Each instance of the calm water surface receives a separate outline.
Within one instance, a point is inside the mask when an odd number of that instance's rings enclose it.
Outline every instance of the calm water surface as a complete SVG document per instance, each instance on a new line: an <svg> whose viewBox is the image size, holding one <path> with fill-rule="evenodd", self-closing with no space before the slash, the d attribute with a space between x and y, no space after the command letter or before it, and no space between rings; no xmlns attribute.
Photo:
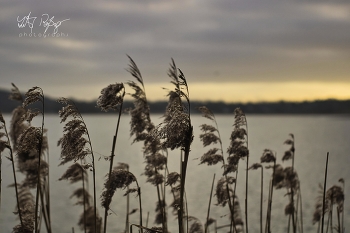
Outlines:
<svg viewBox="0 0 350 233"><path fill-rule="evenodd" d="M250 164L258 162L264 149L268 148L277 152L278 162L285 166L291 166L290 162L282 163L281 158L288 146L283 144L290 132L295 135L296 152L295 157L295 166L301 181L301 185L304 219L304 232L317 232L317 226L312 226L312 217L319 184L323 182L326 156L326 152L330 153L328 187L338 183L339 178L344 178L347 183L350 179L349 163L350 159L350 116L314 115L301 116L297 115L290 116L270 115L266 116L256 115L247 115L250 157ZM62 166L58 167L60 151L56 143L62 135L63 126L59 124L60 119L55 115L47 115L45 123L48 133L50 152L50 167L51 197L53 232L72 232L72 226L76 232L81 232L77 224L82 208L75 205L76 199L70 197L73 191L77 188L77 184L70 185L65 181L57 181L68 166ZM208 120L196 114L192 119L195 137L191 149L186 186L189 214L198 218L204 223L206 216L211 184L215 172L217 179L222 175L221 165L212 166L200 165L198 159L208 150L202 146L199 137L199 125L204 123L211 124ZM156 199L156 188L150 184L145 182L145 177L141 175L145 165L141 151L142 143L131 144L132 140L129 135L129 116L125 115L122 119L117 144L115 162L122 162L130 164L130 171L136 175L141 186L143 203L144 223L149 212L149 226L153 226ZM117 117L113 115L104 116L98 115L85 115L85 120L89 129L95 153L98 157L97 166L97 195L100 195L109 164L103 159L110 153ZM9 161L3 157L2 170L2 184L0 222L0 232L11 232L13 226L20 222L13 213L15 207L15 192L13 188L6 187L14 181ZM249 175L248 206L250 232L259 232L260 176L260 171L251 171ZM272 210L272 233L285 232L288 220L284 213L284 208L288 203L285 190L276 190L274 194ZM109 216L108 225L108 232L122 232L125 225L125 219L126 199L122 197L123 192L118 190L113 198L111 209L116 213ZM218 115L217 120L223 142L224 150L228 147L230 134L232 130L233 115ZM215 206L216 200L214 196L211 208L211 217L217 219L220 226L228 223L228 208L224 208ZM241 204L242 215L244 214L245 166L241 163L238 178L237 194ZM179 151L171 151L169 155L169 171L179 171ZM268 203L266 202L268 185L271 175L271 170L264 170L264 212ZM345 228L350 230L350 200L345 199ZM177 221L169 208L169 223L171 232L177 232ZM137 198L131 196L131 209L138 208ZM138 223L138 214L133 214L130 218L131 223ZM160 115L151 116L155 123L161 123ZM168 205L172 201L171 194L167 191ZM346 185L345 196L350 192L350 185ZM6 116L8 126L10 116ZM100 215L104 213L100 207ZM90 191L93 186L90 181ZM227 232L228 228L221 231Z"/></svg>

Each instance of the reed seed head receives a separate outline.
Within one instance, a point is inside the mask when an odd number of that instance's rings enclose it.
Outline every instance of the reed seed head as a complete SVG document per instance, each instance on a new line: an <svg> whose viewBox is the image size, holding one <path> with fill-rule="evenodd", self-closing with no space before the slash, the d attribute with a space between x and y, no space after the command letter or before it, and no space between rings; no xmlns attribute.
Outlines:
<svg viewBox="0 0 350 233"><path fill-rule="evenodd" d="M214 149L211 149L207 152L201 157L201 161L200 164L204 164L204 163L210 166L210 165L214 165L218 163L218 162L222 162L223 158L224 157L220 154L217 154L218 149L216 148L212 148Z"/></svg>
<svg viewBox="0 0 350 233"><path fill-rule="evenodd" d="M285 215L288 215L286 216L291 215L294 213L295 209L293 203L290 203L286 205L285 210Z"/></svg>
<svg viewBox="0 0 350 233"><path fill-rule="evenodd" d="M344 194L343 190L340 186L334 185L332 187L327 190L326 194L326 198L329 206L332 208L331 205L337 204L340 210L338 211L342 212L343 210Z"/></svg>
<svg viewBox="0 0 350 233"><path fill-rule="evenodd" d="M180 179L180 174L179 174L176 172L171 172L173 173L169 173L167 177L166 185L170 185L171 186L175 184L177 183L175 182L179 182L181 178Z"/></svg>
<svg viewBox="0 0 350 233"><path fill-rule="evenodd" d="M18 139L20 136L29 126L28 122L25 121L26 109L21 106L19 106L13 110L12 113L12 117L11 121L10 130L9 134L14 146L14 150L16 151L17 150L19 145L18 143Z"/></svg>
<svg viewBox="0 0 350 233"><path fill-rule="evenodd" d="M58 146L61 146L61 155L60 155L62 162L59 164L62 165L68 162L72 161L76 162L78 160L83 159L92 152L86 147L90 142L86 137L88 133L85 123L80 113L74 103L68 99L64 98L59 98L58 102L66 105L59 111L59 115L61 119L61 123L66 122L69 117L70 119L65 125L63 129L63 137L58 140Z"/></svg>
<svg viewBox="0 0 350 233"><path fill-rule="evenodd" d="M22 103L23 103L24 100L23 99L22 95L19 90L17 86L15 84L11 83L12 84L11 93L9 97L9 99L18 101Z"/></svg>
<svg viewBox="0 0 350 233"><path fill-rule="evenodd" d="M13 232L16 233L30 233L34 231L34 217L35 209L34 198L30 191L29 187L26 185L18 185L18 194L19 206L16 208L21 210L21 213L23 225L21 224L18 225L13 228ZM16 210L15 215L19 214L18 210L17 212Z"/></svg>
<svg viewBox="0 0 350 233"><path fill-rule="evenodd" d="M211 120L214 121L215 117L213 113L205 106L201 106L203 107L199 107L198 109L202 114L202 116Z"/></svg>
<svg viewBox="0 0 350 233"><path fill-rule="evenodd" d="M104 184L104 190L101 195L101 204L104 208L109 209L110 204L112 200L112 198L117 188L121 189L125 188L137 179L135 177L131 172L124 170L118 169L120 170L113 170L110 174L110 179L108 179L108 175L107 173L107 178Z"/></svg>
<svg viewBox="0 0 350 233"><path fill-rule="evenodd" d="M28 90L26 94L25 95L25 99L23 103L23 107L26 107L36 102L42 102L44 101L44 97L43 90L39 87L35 86Z"/></svg>
<svg viewBox="0 0 350 233"><path fill-rule="evenodd" d="M78 163L75 163L71 165L59 179L60 181L65 179L70 181L70 183L75 183L84 179L86 182L87 180L87 173L85 169Z"/></svg>
<svg viewBox="0 0 350 233"><path fill-rule="evenodd" d="M256 170L263 167L262 166L260 163L255 163L251 165L248 169L249 170Z"/></svg>
<svg viewBox="0 0 350 233"><path fill-rule="evenodd" d="M231 197L233 193L232 187L231 189L229 185L236 181L235 180L232 176L232 178L228 177L227 179L224 177L223 177L219 179L216 186L216 190L215 195L217 198L217 202L219 202L215 205L225 206L228 203L229 199L229 198L228 194L229 192Z"/></svg>
<svg viewBox="0 0 350 233"><path fill-rule="evenodd" d="M266 163L275 162L276 160L276 159L275 155L273 151L269 149L264 149L263 153L260 159L261 163Z"/></svg>
<svg viewBox="0 0 350 233"><path fill-rule="evenodd" d="M109 110L117 110L117 108L123 101L123 100L125 93L125 89L123 83L117 83L115 84L111 84L101 90L101 94L99 97L97 101L97 105L101 110L106 112Z"/></svg>
<svg viewBox="0 0 350 233"><path fill-rule="evenodd" d="M78 200L76 204L77 205L83 205L84 207L84 195L85 197L85 206L88 207L90 206L91 198L92 198L91 196L86 189L81 188L77 188L70 197L71 198L76 197Z"/></svg>
<svg viewBox="0 0 350 233"><path fill-rule="evenodd" d="M201 221L197 218L192 216L188 216L188 220L190 224L191 224L189 229L189 233L204 233L203 225L202 225ZM185 215L184 219L186 217Z"/></svg>
<svg viewBox="0 0 350 233"><path fill-rule="evenodd" d="M102 228L102 219L98 214L98 212L97 211L96 222L97 227L96 225L97 232L95 232L95 212L94 207L91 206L85 210L85 213L82 213L80 217L78 225L79 225L81 230L85 230L83 229L86 228L87 233L100 233ZM87 220L85 221L84 222L84 217ZM86 223L85 225L83 224Z"/></svg>

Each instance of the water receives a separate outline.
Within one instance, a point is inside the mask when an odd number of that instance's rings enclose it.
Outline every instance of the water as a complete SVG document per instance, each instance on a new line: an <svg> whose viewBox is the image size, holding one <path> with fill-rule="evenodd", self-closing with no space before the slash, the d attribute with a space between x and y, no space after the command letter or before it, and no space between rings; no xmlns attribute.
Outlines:
<svg viewBox="0 0 350 233"><path fill-rule="evenodd" d="M314 115L296 115L290 116L270 115L266 116L256 115L247 115L250 156L250 164L258 162L264 149L268 148L277 152L278 163L282 163L281 158L288 146L283 144L290 132L294 134L296 150L295 159L295 167L301 180L304 232L316 232L317 226L312 226L312 218L314 210L315 199L318 195L318 185L323 182L326 157L326 153L330 152L328 181L327 188L338 183L339 178L344 178L346 183L350 178L349 164L350 140L350 116ZM60 150L57 146L57 141L62 135L62 126L57 115L47 115L45 125L48 129L50 157L51 205L53 232L72 232L72 227L77 232L81 232L77 224L82 208L75 205L76 199L70 199L71 194L79 185L70 185L67 181L57 181L68 166L62 166L58 167ZM191 149L186 185L189 215L197 217L203 223L205 222L213 174L216 173L216 182L222 174L221 165L210 166L198 165L200 157L208 150L202 146L199 137L199 125L210 122L199 115L194 115L192 119L195 137ZM153 226L155 207L157 199L156 188L150 184L145 182L145 177L141 175L145 166L141 150L143 145L139 143L131 145L132 139L129 135L129 116L122 117L117 143L115 163L122 162L130 164L130 171L136 175L141 187L142 195L144 223L149 212L149 226ZM117 118L116 115L103 116L99 115L85 115L85 120L89 130L95 153L100 159L96 162L97 182L97 195L100 195L109 164L104 160L104 156L109 156ZM2 172L2 194L0 216L0 232L11 232L13 226L20 223L13 213L15 207L15 192L13 188L6 187L14 181L9 161L3 155ZM260 176L260 171L251 171L249 175L248 218L250 232L259 232ZM285 232L288 220L284 213L284 208L288 203L288 197L285 196L287 190L276 190L274 194L272 209L272 232ZM121 195L125 192L118 190L113 199L111 208L116 214L110 214L108 221L108 232L122 232L125 225L125 219L126 199ZM232 130L233 115L218 115L217 119L225 151L229 144L229 137ZM228 208L215 206L216 201L215 196L212 201L211 212L211 217L217 219L219 225L224 225L228 223ZM244 214L245 176L244 161L240 166L238 180L237 193L241 206L242 214ZM169 171L179 171L179 151L170 151L169 156ZM264 170L264 213L267 206L266 202L268 185L272 170ZM350 201L345 198L345 228L350 230ZM177 221L169 208L169 224L171 232L177 232ZM132 195L130 209L138 208L138 199ZM130 216L130 222L138 224L138 212ZM160 114L151 117L156 124L161 122ZM350 192L349 185L345 185L345 196ZM284 162L282 166L290 166L291 162ZM168 205L172 200L168 190ZM4 116L9 126L9 116ZM104 213L101 207L98 213ZM90 181L90 191L93 186ZM228 232L227 228L221 232Z"/></svg>

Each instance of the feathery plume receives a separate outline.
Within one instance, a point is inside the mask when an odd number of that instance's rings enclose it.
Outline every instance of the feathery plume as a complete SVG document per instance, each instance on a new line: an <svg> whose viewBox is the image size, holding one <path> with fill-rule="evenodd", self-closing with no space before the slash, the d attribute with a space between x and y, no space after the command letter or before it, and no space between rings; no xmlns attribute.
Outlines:
<svg viewBox="0 0 350 233"><path fill-rule="evenodd" d="M259 163L256 163L252 164L249 168L249 170L256 170L262 167L263 166Z"/></svg>
<svg viewBox="0 0 350 233"><path fill-rule="evenodd" d="M247 147L247 130L246 132L247 123L245 115L241 109L237 107L234 111L234 116L235 120L234 123L234 128L231 134L230 139L230 145L227 150L227 152L229 155L228 160L228 164L226 165L224 174L227 174L231 172L236 172L239 160L240 159L250 156L249 155L249 151Z"/></svg>
<svg viewBox="0 0 350 233"><path fill-rule="evenodd" d="M123 83L117 83L115 84L111 84L109 85L105 88L101 90L101 94L98 99L97 102L97 106L102 110L106 112L109 110L117 110L117 108L123 101L123 100L125 93L125 89Z"/></svg>
<svg viewBox="0 0 350 233"><path fill-rule="evenodd" d="M75 183L84 179L87 181L87 173L85 169L78 163L75 163L71 165L59 179L60 181L65 179L70 181L70 183Z"/></svg>
<svg viewBox="0 0 350 233"><path fill-rule="evenodd" d="M65 98L59 98L58 102L66 105L59 111L59 115L61 119L61 123L66 122L68 118L72 118L65 124L63 131L63 137L58 140L58 146L61 146L61 161L60 166L68 162L73 161L75 162L81 159L83 159L92 152L87 148L87 144L89 144L89 140L86 138L88 135L87 129L84 121L74 103Z"/></svg>
<svg viewBox="0 0 350 233"><path fill-rule="evenodd" d="M312 223L314 224L318 222L320 222L322 216L323 208L323 187L320 183L319 185L319 192L318 190L319 195L316 197L315 210L313 214L313 216ZM328 209L326 204L325 209L325 213L328 212Z"/></svg>
<svg viewBox="0 0 350 233"><path fill-rule="evenodd" d="M222 162L223 158L224 157L220 154L215 153L220 149L216 148L212 148L214 149L211 149L207 152L201 157L201 161L200 164L206 163L208 165L214 165L220 162Z"/></svg>
<svg viewBox="0 0 350 233"><path fill-rule="evenodd" d="M276 157L273 151L269 149L264 149L263 153L260 159L261 163L267 163L274 162L276 161Z"/></svg>
<svg viewBox="0 0 350 233"><path fill-rule="evenodd" d="M229 187L229 184L232 184L236 182L236 179L233 177L226 177L228 178L223 177L219 179L217 183L215 195L217 198L217 202L219 202L215 205L220 205L224 207L229 201L229 197L230 198L228 195L232 196L233 192L232 188ZM227 190L228 189L230 190Z"/></svg>
<svg viewBox="0 0 350 233"><path fill-rule="evenodd" d="M285 144L290 145L290 148L286 151L285 152L283 158L282 156L282 161L289 160L289 159L293 159L295 150L294 141L294 136L295 135L291 134L290 135L291 138L286 140L284 143Z"/></svg>
<svg viewBox="0 0 350 233"><path fill-rule="evenodd" d="M10 100L13 100L18 101L22 103L23 103L24 100L23 97L18 88L14 83L10 83L12 84L11 93L9 97Z"/></svg>
<svg viewBox="0 0 350 233"><path fill-rule="evenodd" d="M164 140L163 145L165 148L169 148L172 150L179 148L183 149L187 146L191 144L193 139L192 130L189 111L190 107L189 96L187 84L185 77L181 71L176 66L174 60L173 60L170 68L168 74L171 79L171 83L175 85L175 91L169 91L168 95L169 99L164 116L164 120L162 124L158 127L157 132L159 138ZM187 102L187 106L184 105L181 99L183 96ZM182 90L186 89L186 93Z"/></svg>
<svg viewBox="0 0 350 233"><path fill-rule="evenodd" d="M189 223L191 224L189 229L189 233L204 233L204 231L203 226L201 222L198 218L191 216L187 216Z"/></svg>
<svg viewBox="0 0 350 233"><path fill-rule="evenodd" d="M235 228L237 232L243 232L243 225L244 225L241 212L240 205L239 201L237 196L235 194L234 199L234 207L233 205L234 213L234 217L233 215L234 223L234 228Z"/></svg>
<svg viewBox="0 0 350 233"><path fill-rule="evenodd" d="M342 212L343 210L344 194L343 190L340 186L334 185L328 189L326 193L326 199L327 203L329 206L329 208L332 208L332 205L337 204L339 208L339 211Z"/></svg>
<svg viewBox="0 0 350 233"><path fill-rule="evenodd" d="M43 92L41 88L37 86L30 88L25 95L25 99L23 103L23 107L26 107L36 102L43 102L44 97Z"/></svg>
<svg viewBox="0 0 350 233"><path fill-rule="evenodd" d="M76 205L84 205L84 197L85 199L85 206L89 207L90 205L90 201L92 197L91 196L87 190L83 188L77 188L70 197L71 198L76 197L78 199L78 203L77 201Z"/></svg>
<svg viewBox="0 0 350 233"><path fill-rule="evenodd" d="M163 200L156 202L156 210L155 208L156 215L154 223L157 224L161 224L166 221L166 214L164 217L163 211L166 206L166 204L164 200Z"/></svg>
<svg viewBox="0 0 350 233"><path fill-rule="evenodd" d="M96 220L95 222L95 213L96 213L93 207L91 206L85 210L85 213L82 213L78 224L80 226L81 230L84 230L85 227L87 233L100 233L101 231L102 223L102 219L97 213ZM84 216L86 220L85 223L84 225ZM96 221L96 225L95 227L95 223ZM96 232L95 230L96 228Z"/></svg>
<svg viewBox="0 0 350 233"><path fill-rule="evenodd" d="M29 187L25 185L19 185L18 188L19 188L19 192L18 196L19 200L19 208L17 205L17 209L20 209L22 217L22 223L24 224L20 224L14 227L13 230L14 233L29 233L34 231L34 219L35 207L34 198L30 191ZM19 212L15 212L16 215Z"/></svg>
<svg viewBox="0 0 350 233"><path fill-rule="evenodd" d="M20 135L29 127L29 123L26 121L25 120L26 111L27 111L24 107L20 106L17 106L12 112L12 116L10 128L10 132L9 134L13 143L15 152L18 148L18 144L19 145L17 141Z"/></svg>
<svg viewBox="0 0 350 233"><path fill-rule="evenodd" d="M105 208L109 209L110 204L112 200L112 198L117 188L121 189L125 188L129 185L136 180L135 176L130 172L123 170L117 169L119 170L113 170L111 173L110 180L107 179L104 184L104 190L101 195L101 205Z"/></svg>

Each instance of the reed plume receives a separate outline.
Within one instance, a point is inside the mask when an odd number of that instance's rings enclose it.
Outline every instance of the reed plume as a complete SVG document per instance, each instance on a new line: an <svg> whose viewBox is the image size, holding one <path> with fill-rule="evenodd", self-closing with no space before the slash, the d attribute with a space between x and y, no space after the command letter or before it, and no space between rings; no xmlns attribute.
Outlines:
<svg viewBox="0 0 350 233"><path fill-rule="evenodd" d="M116 84L111 84L101 90L101 94L98 99L97 101L97 105L101 110L106 112L110 110L118 110L119 107L119 110L118 119L116 128L112 143L112 147L111 154L109 159L110 161L110 165L109 169L108 178L107 180L111 180L111 176L115 154L115 149L116 143L119 127L122 110L123 106L123 102L125 94L125 89L123 83L114 83ZM104 221L104 232L106 232L107 223L108 209L109 208L105 208Z"/></svg>
<svg viewBox="0 0 350 233"><path fill-rule="evenodd" d="M174 91L169 91L168 94L169 99L164 116L163 123L157 127L156 136L163 141L161 145L165 148L168 148L172 150L179 148L184 152L183 162L181 160L181 169L180 173L181 177L180 200L180 207L178 214L179 232L183 233L184 229L183 219L184 213L184 199L186 175L190 149L191 144L193 140L193 128L191 124L189 92L186 79L182 71L176 67L174 60L172 60L168 74L171 79L171 83L175 86ZM187 102L183 103L182 98Z"/></svg>
<svg viewBox="0 0 350 233"><path fill-rule="evenodd" d="M265 231L266 229L268 233L271 233L271 214L272 210L271 206L272 206L273 187L274 187L276 183L277 185L281 179L282 181L284 177L284 175L282 179L279 178L279 174L283 174L283 167L282 169L282 173L280 168L276 174L277 167L276 162L276 156L274 152L272 150L268 149L264 149L263 153L260 159L261 164L262 163L269 163L273 162L273 166L268 166L265 168L271 168L273 169L272 178L270 182L268 200L268 204L266 218L266 222ZM282 167L279 164L278 168Z"/></svg>
<svg viewBox="0 0 350 233"><path fill-rule="evenodd" d="M319 185L319 192L318 190L319 195L316 197L315 210L313 214L312 224L314 224L318 223L318 228L317 232L319 232L320 229L321 217L323 214L323 187L320 183ZM325 208L325 212L328 212L327 207L326 205Z"/></svg>
<svg viewBox="0 0 350 233"><path fill-rule="evenodd" d="M39 232L40 230L38 215L39 202L39 198L41 198L42 206L47 206L47 209L42 212L45 216L46 226L49 232L51 232L49 208L49 203L45 204L43 197L49 197L42 192L48 191L45 184L45 177L48 173L48 164L42 160L43 152L47 147L47 139L44 139L44 131L45 133L44 124L45 100L43 90L39 87L35 86L27 91L22 105L25 109L30 105L39 102L42 106L41 110L33 109L28 109L22 117L30 124L32 122L33 118L41 114L42 118L41 123L41 127L28 126L21 134L18 139L19 146L18 150L20 167L26 170L28 180L28 184L33 178L36 179L36 190L35 213L35 232Z"/></svg>
<svg viewBox="0 0 350 233"><path fill-rule="evenodd" d="M200 125L200 128L203 133L199 136L201 141L202 141L204 147L208 146L212 144L216 144L218 143L220 144L220 148L216 148L216 147L210 149L202 156L200 160L201 160L200 164L214 165L218 163L218 162L222 162L224 166L225 164L224 158L223 156L222 143L219 130L218 131L218 126L216 121L215 116L207 107L203 106L198 108L201 112L203 117L204 117L212 121L215 125L216 126L205 124Z"/></svg>
<svg viewBox="0 0 350 233"><path fill-rule="evenodd" d="M261 194L260 199L260 233L264 232L263 231L262 215L263 211L263 166L259 163L256 163L252 164L249 168L249 170L256 170L260 168L261 170L261 188L260 193L261 191L260 196Z"/></svg>
<svg viewBox="0 0 350 233"><path fill-rule="evenodd" d="M96 214L95 209L93 206L89 206L85 211L85 212L81 214L80 219L78 224L82 230L83 229L85 228L87 233L90 233L101 232L102 224L102 218L98 215L100 214L94 215ZM86 219L85 222L84 224L84 219Z"/></svg>
<svg viewBox="0 0 350 233"><path fill-rule="evenodd" d="M290 147L287 151L286 150L283 157L282 158L282 162L286 160L288 160L292 159L292 164L291 171L288 172L291 174L295 173L294 172L294 166L295 148L294 135L292 134L288 134L290 135L290 139L288 139L283 143L291 146ZM287 205L285 213L291 213L289 214L288 214L292 219L293 232L295 233L296 231L296 227L297 223L295 219L295 211L294 196L298 190L297 190L294 188L290 187L290 191L288 193L290 197L290 203ZM294 210L291 212L289 211Z"/></svg>
<svg viewBox="0 0 350 233"><path fill-rule="evenodd" d="M225 206L228 202L229 204L230 197L233 196L233 190L227 184L231 185L235 183L236 181L237 180L233 177L226 177L228 178L223 177L219 179L216 186L216 190L215 195L217 199L217 204L215 205Z"/></svg>
<svg viewBox="0 0 350 233"><path fill-rule="evenodd" d="M223 154L223 149L222 142L217 122L215 116L207 107L203 106L198 108L202 115L204 117L212 121L215 124L213 125L204 124L200 125L201 131L204 132L200 135L200 139L202 142L204 147L214 144L219 144L220 146L219 148L215 147L208 150L201 158L201 164L205 163L208 165L213 165L219 163L217 162L222 162L222 166L225 168L223 174L226 180L233 178L227 176L228 172L226 170L229 166L226 165L225 160ZM224 185L228 186L225 189L227 193L227 200L231 214L231 222L234 226L234 219L233 200L231 200L232 196L230 193L231 188L229 186L229 181ZM237 169L238 163L237 159L237 165L230 166L231 170ZM205 232L208 230L205 226ZM221 183L218 181L218 185ZM221 187L217 187L218 190Z"/></svg>
<svg viewBox="0 0 350 233"><path fill-rule="evenodd" d="M328 218L327 229L330 228L332 233L333 229L333 205L337 205L337 211L338 225L336 228L338 232L339 232L341 228L340 223L340 217L339 213L343 212L344 194L342 187L341 187L337 185L334 185L328 189L326 193L326 203L328 211Z"/></svg>
<svg viewBox="0 0 350 233"><path fill-rule="evenodd" d="M241 109L237 108L236 108L234 112L235 121L233 127L234 125L234 128L231 134L230 139L230 144L227 150L228 156L227 160L229 164L226 164L224 168L225 168L224 175L226 175L232 172L236 172L236 179L238 175L238 166L239 160L243 158L248 157L249 152L247 146L247 132L245 128L247 124L245 116Z"/></svg>
<svg viewBox="0 0 350 233"><path fill-rule="evenodd" d="M178 212L180 208L180 200L181 182L181 177L179 173L175 172L172 172L168 174L167 179L165 185L167 185L171 186L171 191L173 195L173 201L170 205L173 209L173 215L178 214Z"/></svg>
<svg viewBox="0 0 350 233"><path fill-rule="evenodd" d="M126 206L127 204L126 211L125 229L125 233L128 233L129 231L129 215L130 215L136 212L139 209L134 209L131 211L129 211L130 199L129 201L130 197L129 194L130 190L129 186L127 186L127 190L125 195L123 195L127 197ZM129 171L129 165L126 163L122 163L120 161L114 169L119 169Z"/></svg>
<svg viewBox="0 0 350 233"><path fill-rule="evenodd" d="M248 126L246 116L240 108L236 108L234 111L234 128L231 134L230 139L230 145L227 150L228 155L229 155L227 159L228 163L225 168L224 176L225 175L231 172L236 172L236 179L238 179L238 164L240 159L246 158L246 165L245 200L245 215L246 233L248 233L248 175L249 161L248 138ZM234 196L235 196L237 181L234 188Z"/></svg>
<svg viewBox="0 0 350 233"><path fill-rule="evenodd" d="M61 123L66 122L63 130L63 137L59 139L58 144L61 148L61 161L60 165L63 165L69 162L75 162L79 160L83 159L88 155L92 153L92 150L88 147L87 147L90 143L88 137L88 133L86 125L76 106L67 99L63 98L59 98L58 102L66 105L59 111L59 115L61 119ZM67 122L68 117L69 118L72 118Z"/></svg>
<svg viewBox="0 0 350 233"><path fill-rule="evenodd" d="M105 181L104 185L104 189L101 195L101 205L106 209L110 209L110 205L112 200L112 198L117 188L118 189L124 189L128 187L132 182L135 182L137 186L137 189L130 189L124 194L127 195L132 192L137 192L139 198L140 218L140 226L142 226L142 213L141 192L136 177L130 172L126 170L120 169L114 169L111 173L106 175L107 179Z"/></svg>
<svg viewBox="0 0 350 233"><path fill-rule="evenodd" d="M167 232L167 220L165 208L166 206L164 193L161 197L160 189L165 190L164 177L161 171L166 167L167 159L163 154L164 149L159 139L154 132L156 132L155 127L150 118L150 108L147 99L143 78L141 72L132 58L128 56L130 64L127 70L136 80L136 82L132 81L128 81L128 85L132 88L134 92L130 94L134 99L133 106L129 111L131 118L130 125L131 127L130 132L130 136L134 136L133 143L138 142L143 142L143 152L146 164L144 173L143 174L147 176L147 181L156 186L158 199L156 207L157 212L156 219L156 223L161 224L164 231ZM161 218L162 222L159 222Z"/></svg>
<svg viewBox="0 0 350 233"><path fill-rule="evenodd" d="M108 175L107 173L107 178L104 184L104 190L101 195L101 205L105 208L109 209L112 199L113 196L117 188L118 189L124 189L133 182L137 181L136 180L136 177L130 172L124 170L118 169L117 170L113 170L110 177L110 180L108 180Z"/></svg>
<svg viewBox="0 0 350 233"><path fill-rule="evenodd" d="M124 85L121 83L117 83L115 84L111 84L101 90L101 94L98 98L97 102L97 106L102 110L106 112L110 110L117 110L119 105L123 102L123 99L125 94Z"/></svg>
<svg viewBox="0 0 350 233"><path fill-rule="evenodd" d="M204 233L203 225L199 219L193 216L186 216L186 217L191 224L189 229L189 233Z"/></svg>
<svg viewBox="0 0 350 233"><path fill-rule="evenodd" d="M13 100L18 101L22 104L24 101L23 97L18 87L13 83L11 83L12 86L11 91L11 95L10 93L9 99Z"/></svg>
<svg viewBox="0 0 350 233"><path fill-rule="evenodd" d="M78 163L75 163L71 165L59 179L60 181L63 180L69 180L70 183L75 183L83 180L84 178L86 182L87 180L87 173L83 166Z"/></svg>
<svg viewBox="0 0 350 233"><path fill-rule="evenodd" d="M86 228L91 230L91 226L95 228L92 232L100 232L98 228L99 228L100 217L98 216L96 204L96 181L95 160L93 152L92 145L89 133L86 125L82 116L79 111L74 102L66 98L59 98L58 102L64 105L59 112L59 116L61 119L61 123L65 123L63 130L63 136L59 139L58 144L61 148L61 152L60 157L62 161L59 165L63 165L69 162L75 162L79 160L83 160L89 155L91 155L92 164L87 164L83 167L92 169L93 175L93 206L84 211L85 216L91 216L91 211L95 212L94 213L94 218L90 219L94 222L90 226L86 226Z"/></svg>
<svg viewBox="0 0 350 233"><path fill-rule="evenodd" d="M21 209L27 203L22 200L20 204L19 196L21 191L23 193L23 187L20 192L18 189L20 184L17 182L17 178L15 168L15 160L13 154L15 151L17 155L17 166L19 169L19 171L25 174L25 180L21 182L27 184L26 189L29 187L33 188L36 186L37 182L38 171L42 171L42 169L38 169L38 160L36 151L38 147L35 147L33 151L21 153L19 149L25 149L25 145L21 145L21 141L27 141L35 140L35 135L28 134L27 140L23 135L24 132L30 132L26 130L30 127L30 122L33 117L29 118L29 123L27 120L28 110L23 105L24 100L18 88L12 83L12 87L11 92L9 99L19 101L21 105L15 108L12 113L12 118L10 128L10 133L7 133L5 122L1 114L1 124L4 130L7 139L5 146L9 149L10 155L9 159L11 161L14 179L14 184L16 193L17 207L17 211L21 224L15 227L13 231L19 231L33 228L30 226L34 226L34 215L30 217L28 215L22 218ZM10 137L14 145L12 150ZM40 135L37 139L40 141ZM43 143L43 147L47 144ZM42 175L46 175L45 171ZM26 145L29 147L32 145ZM33 206L35 206L32 202ZM29 221L33 220L33 222Z"/></svg>
<svg viewBox="0 0 350 233"><path fill-rule="evenodd" d="M18 215L20 210L22 217L21 224L18 225L13 228L13 232L16 233L32 233L34 229L35 215L35 206L34 197L30 191L29 187L25 185L19 185L18 200L19 198L19 206L17 206L18 212L14 212Z"/></svg>
<svg viewBox="0 0 350 233"><path fill-rule="evenodd" d="M14 232L18 231L22 229L28 228L28 223L29 223L28 219L24 220L22 216L21 206L20 203L18 186L16 173L15 168L15 163L13 154L13 150L11 146L11 143L9 135L7 131L6 124L6 123L1 112L0 113L0 156L1 156L4 150L8 148L10 156L5 157L8 158L11 162L13 175L14 177L14 184L16 197L17 207L17 212L19 216L20 222L20 226L19 224L16 228L17 230L14 229ZM0 190L0 201L1 199L1 188ZM0 180L2 180L1 176ZM1 183L0 181L0 184L2 187ZM0 160L2 160L1 157Z"/></svg>
<svg viewBox="0 0 350 233"><path fill-rule="evenodd" d="M87 231L86 220L86 216L87 212L86 211L90 206L90 199L91 197L88 191L85 187L88 182L88 175L86 171L90 166L85 165L86 169L79 163L75 163L68 167L68 168L59 180L68 180L71 184L76 183L81 181L82 183L82 187L75 190L71 196L70 198L75 197L78 199L76 205L82 205L83 207L83 223L85 223L81 226L85 233Z"/></svg>

